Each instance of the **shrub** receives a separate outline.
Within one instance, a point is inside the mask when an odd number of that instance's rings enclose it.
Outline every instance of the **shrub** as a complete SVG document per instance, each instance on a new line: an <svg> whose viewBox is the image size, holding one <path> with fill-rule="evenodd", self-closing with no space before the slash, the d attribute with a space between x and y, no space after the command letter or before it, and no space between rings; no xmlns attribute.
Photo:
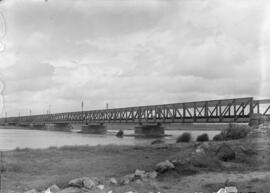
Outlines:
<svg viewBox="0 0 270 193"><path fill-rule="evenodd" d="M229 126L225 129L222 130L221 133L215 136L214 136L213 140L216 141L229 140L233 140L238 139L245 138L250 131L251 130L249 126L243 125L233 124L229 124Z"/></svg>
<svg viewBox="0 0 270 193"><path fill-rule="evenodd" d="M220 141L224 140L222 135L220 134L218 134L214 136L213 139L215 141Z"/></svg>
<svg viewBox="0 0 270 193"><path fill-rule="evenodd" d="M122 130L119 130L116 134L117 137L123 137L124 133Z"/></svg>
<svg viewBox="0 0 270 193"><path fill-rule="evenodd" d="M245 138L250 131L250 127L245 125L229 124L228 128L225 129L221 131L221 134L225 141L226 140L231 140Z"/></svg>
<svg viewBox="0 0 270 193"><path fill-rule="evenodd" d="M209 138L207 133L204 133L198 136L196 141L200 142L209 141Z"/></svg>
<svg viewBox="0 0 270 193"><path fill-rule="evenodd" d="M178 137L176 141L177 143L182 142L189 142L191 139L191 134L187 132L184 133Z"/></svg>

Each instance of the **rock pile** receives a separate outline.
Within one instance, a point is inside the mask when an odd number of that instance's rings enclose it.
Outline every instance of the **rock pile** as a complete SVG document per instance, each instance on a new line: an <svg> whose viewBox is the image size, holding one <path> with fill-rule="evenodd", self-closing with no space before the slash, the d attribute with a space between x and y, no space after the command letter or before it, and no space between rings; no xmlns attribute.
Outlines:
<svg viewBox="0 0 270 193"><path fill-rule="evenodd" d="M158 173L155 171L145 172L147 171L137 169L134 173L126 175L121 179L120 184L121 185L125 185L130 183L131 182L141 183L142 181L146 181L151 179L155 179L157 177Z"/></svg>
<svg viewBox="0 0 270 193"><path fill-rule="evenodd" d="M105 185L103 184L101 180L95 177L92 178L88 177L83 177L79 178L73 179L68 182L68 187L66 188L61 190L57 185L53 185L48 188L47 189L47 190L40 192L43 193L83 193L96 190L103 190L105 189ZM158 172L154 171L147 172L143 170L136 169L134 173L126 175L121 179L118 181L117 179L112 177L113 178L108 179L107 184L112 186L119 185L125 185L131 183L129 182L134 182L138 184L142 184L144 180L145 181L157 178ZM23 192L25 193L37 193L39 192L34 189ZM162 167L166 167L165 166L159 163L159 167L162 165ZM168 164L168 161L165 162Z"/></svg>
<svg viewBox="0 0 270 193"><path fill-rule="evenodd" d="M83 188L83 187L88 189L92 189L95 185L98 185L95 182L95 181L88 177L82 177L84 178L80 178L74 179L70 181L69 180L69 184L68 182L69 186L74 187Z"/></svg>

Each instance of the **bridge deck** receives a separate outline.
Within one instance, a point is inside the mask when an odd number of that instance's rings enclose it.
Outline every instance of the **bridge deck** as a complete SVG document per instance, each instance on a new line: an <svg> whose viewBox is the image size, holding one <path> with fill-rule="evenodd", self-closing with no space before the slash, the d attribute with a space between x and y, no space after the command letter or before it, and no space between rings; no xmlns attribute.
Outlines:
<svg viewBox="0 0 270 193"><path fill-rule="evenodd" d="M250 116L256 113L262 114L265 116L270 116L270 100L255 100L251 97L246 98L241 98L220 100L216 100L193 102L157 105L145 106L100 110L96 110L80 112L71 112L52 114L46 114L29 116L15 117L1 118L0 123L83 123L128 123L204 123L214 123L219 122L223 123L230 122L249 122Z"/></svg>

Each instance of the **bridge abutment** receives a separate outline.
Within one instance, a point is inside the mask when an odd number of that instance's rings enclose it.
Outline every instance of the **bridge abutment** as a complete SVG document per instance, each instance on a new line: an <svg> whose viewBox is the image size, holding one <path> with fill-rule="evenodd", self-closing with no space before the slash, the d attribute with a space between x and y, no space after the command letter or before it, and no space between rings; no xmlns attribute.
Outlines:
<svg viewBox="0 0 270 193"><path fill-rule="evenodd" d="M141 124L135 127L135 136L138 137L162 137L166 134L165 133L164 127L161 126L161 124L153 124L155 125L151 124Z"/></svg>
<svg viewBox="0 0 270 193"><path fill-rule="evenodd" d="M82 133L93 134L104 134L108 131L107 130L106 126L101 123L102 124L94 124L86 125L82 125L81 130Z"/></svg>

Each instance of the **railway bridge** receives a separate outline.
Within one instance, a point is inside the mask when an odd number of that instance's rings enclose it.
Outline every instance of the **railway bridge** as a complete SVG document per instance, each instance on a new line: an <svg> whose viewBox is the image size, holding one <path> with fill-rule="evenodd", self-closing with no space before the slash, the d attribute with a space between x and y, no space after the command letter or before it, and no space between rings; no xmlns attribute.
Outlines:
<svg viewBox="0 0 270 193"><path fill-rule="evenodd" d="M168 104L132 107L96 110L58 113L52 114L44 114L28 116L21 116L0 118L0 125L7 125L30 126L36 128L42 128L48 125L52 126L56 129L66 128L69 124L78 124L82 125L82 131L89 133L102 133L106 132L106 123L117 123L126 124L130 123L137 124L135 128L135 134L150 136L159 136L164 134L164 129L161 125L173 123L229 123L233 122L238 123L243 123L258 124L261 118L270 119L270 99L262 100L254 100L253 97L247 97L245 98L239 98L218 100L200 101Z"/></svg>

